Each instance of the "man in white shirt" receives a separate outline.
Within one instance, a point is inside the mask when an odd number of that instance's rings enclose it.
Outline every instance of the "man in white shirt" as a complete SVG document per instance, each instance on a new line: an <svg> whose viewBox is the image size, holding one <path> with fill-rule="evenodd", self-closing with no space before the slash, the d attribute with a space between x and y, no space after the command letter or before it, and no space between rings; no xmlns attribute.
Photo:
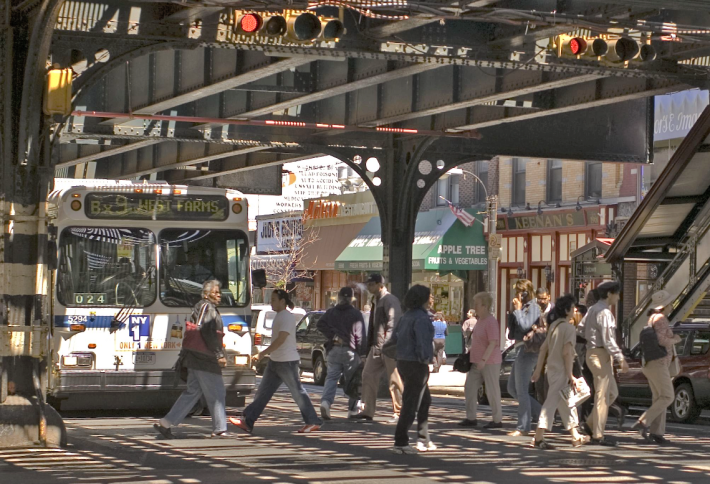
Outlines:
<svg viewBox="0 0 710 484"><path fill-rule="evenodd" d="M591 444L615 447L617 442L604 436L609 407L619 395L613 371L613 363L615 359L620 365L621 374L627 372L629 368L622 352L616 342L616 321L609 307L616 305L619 300L620 284L616 282L604 282L596 288L601 299L589 309L583 321L582 326L587 343L586 362L594 378L595 398L592 412L587 420L587 424L592 431Z"/></svg>
<svg viewBox="0 0 710 484"><path fill-rule="evenodd" d="M252 403L246 407L241 418L229 417L230 422L248 433L252 433L253 427L274 394L283 383L288 387L304 418L305 424L298 432L307 433L319 430L322 423L316 412L308 394L301 383L299 373L299 366L300 358L297 348L295 333L297 321L292 313L286 309L294 307L286 291L279 289L273 292L271 298L271 306L277 313L272 324L272 334L276 336L271 345L254 357L257 361L268 355L270 358Z"/></svg>

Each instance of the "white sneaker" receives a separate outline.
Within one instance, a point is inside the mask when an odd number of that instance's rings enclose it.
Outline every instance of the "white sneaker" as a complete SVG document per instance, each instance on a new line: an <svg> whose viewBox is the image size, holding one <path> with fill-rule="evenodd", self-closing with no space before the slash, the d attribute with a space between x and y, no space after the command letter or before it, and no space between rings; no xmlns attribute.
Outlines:
<svg viewBox="0 0 710 484"><path fill-rule="evenodd" d="M391 452L395 454L407 455L411 455L418 454L418 450L408 445L406 446L395 446L390 449Z"/></svg>
<svg viewBox="0 0 710 484"><path fill-rule="evenodd" d="M321 415L324 420L331 420L330 407L331 406L329 402L325 401L321 401L320 408Z"/></svg>
<svg viewBox="0 0 710 484"><path fill-rule="evenodd" d="M348 418L352 418L360 413L357 409L353 410L349 410L348 413Z"/></svg>
<svg viewBox="0 0 710 484"><path fill-rule="evenodd" d="M395 414L393 414L392 419L391 417L388 421L387 419L387 423L395 424L397 423L399 419L399 415Z"/></svg>
<svg viewBox="0 0 710 484"><path fill-rule="evenodd" d="M431 441L426 442L419 440L417 442L415 447L417 451L421 452L432 451L437 450L437 446Z"/></svg>

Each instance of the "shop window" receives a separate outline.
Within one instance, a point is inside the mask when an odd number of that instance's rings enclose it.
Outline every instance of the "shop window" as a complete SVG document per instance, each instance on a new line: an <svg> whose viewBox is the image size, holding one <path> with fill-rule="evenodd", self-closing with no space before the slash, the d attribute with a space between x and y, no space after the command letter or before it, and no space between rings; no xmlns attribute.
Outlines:
<svg viewBox="0 0 710 484"><path fill-rule="evenodd" d="M547 189L547 202L562 202L562 160L548 160Z"/></svg>
<svg viewBox="0 0 710 484"><path fill-rule="evenodd" d="M475 192L477 197L475 199L476 203L486 201L486 192L488 185L488 181L489 161L478 161L476 164L476 173L478 177L483 184L486 188L486 191L481 187L481 183L475 182L476 188Z"/></svg>
<svg viewBox="0 0 710 484"><path fill-rule="evenodd" d="M585 196L587 199L594 198L601 198L602 194L602 162L587 162L585 172Z"/></svg>
<svg viewBox="0 0 710 484"><path fill-rule="evenodd" d="M446 200L448 200L454 204L459 204L459 175L450 175L440 178L437 182L436 206L447 206Z"/></svg>
<svg viewBox="0 0 710 484"><path fill-rule="evenodd" d="M512 205L522 206L525 205L526 193L526 164L527 160L524 159L514 158L513 162L512 197Z"/></svg>

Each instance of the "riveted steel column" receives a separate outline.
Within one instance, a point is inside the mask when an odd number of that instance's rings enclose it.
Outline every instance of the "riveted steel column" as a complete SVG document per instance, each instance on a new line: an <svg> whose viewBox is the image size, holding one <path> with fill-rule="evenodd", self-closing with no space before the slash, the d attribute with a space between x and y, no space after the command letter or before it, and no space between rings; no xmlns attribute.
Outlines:
<svg viewBox="0 0 710 484"><path fill-rule="evenodd" d="M2 316L0 322L0 358L2 362L0 399L6 399L0 406L0 447L24 446L34 443L45 445L61 445L67 436L59 415L44 404L46 388L41 385L48 367L50 318L49 305L49 272L46 264L47 240L46 197L53 173L49 153L49 138L42 106L47 61L54 26L63 0L45 0L10 13L11 0L0 0L0 63L3 67L0 82L0 165L2 169L0 184L0 217L4 226L0 243L0 300L2 304Z"/></svg>

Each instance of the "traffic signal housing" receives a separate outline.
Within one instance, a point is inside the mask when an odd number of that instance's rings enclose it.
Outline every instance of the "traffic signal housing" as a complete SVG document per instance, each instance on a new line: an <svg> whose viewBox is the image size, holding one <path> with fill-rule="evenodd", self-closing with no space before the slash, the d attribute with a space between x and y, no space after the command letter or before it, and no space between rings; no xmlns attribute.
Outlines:
<svg viewBox="0 0 710 484"><path fill-rule="evenodd" d="M306 43L312 43L322 41L338 41L347 32L342 22L337 18L318 16L311 11L295 10L288 10L276 13L268 12L240 11L238 9L235 13L236 24L234 28L235 33L244 35L282 38L285 42Z"/></svg>
<svg viewBox="0 0 710 484"><path fill-rule="evenodd" d="M629 37L617 36L593 37L577 36L564 34L553 38L551 43L559 58L572 57L579 59L584 58L595 58L599 61L616 65L632 61L647 62L655 60L657 55L654 47L649 43L644 43Z"/></svg>

